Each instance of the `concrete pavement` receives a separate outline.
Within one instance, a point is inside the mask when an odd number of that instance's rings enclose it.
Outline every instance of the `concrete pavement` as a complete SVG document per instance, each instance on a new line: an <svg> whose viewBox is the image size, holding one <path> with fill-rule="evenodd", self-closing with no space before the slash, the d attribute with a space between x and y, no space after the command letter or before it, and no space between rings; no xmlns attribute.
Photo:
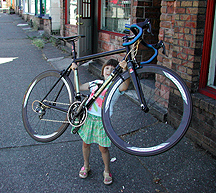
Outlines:
<svg viewBox="0 0 216 193"><path fill-rule="evenodd" d="M97 145L93 145L92 148L90 161L92 170L88 178L84 180L78 177L78 173L82 165L82 155L81 151L82 143L78 135L70 135L70 126L65 133L56 140L50 143L39 143L34 141L26 132L22 123L21 110L22 99L28 85L33 78L42 71L55 68L60 69L65 68L70 61L69 54L61 51L50 43L45 44L45 47L41 50L32 45L30 38L41 37L41 32L32 31L27 25L16 25L21 24L28 24L16 15L0 14L0 75L1 79L0 90L0 94L1 98L0 103L1 108L0 115L0 192L110 192L131 192L179 192L181 193L216 192L216 160L199 148L194 147L193 143L185 137L180 143L166 153L152 157L138 157L129 155L121 151L113 145L110 149L111 158L115 157L116 161L111 163L111 168L114 179L113 185L107 186L103 185L103 163ZM80 66L80 75L83 81L95 80L95 76L88 71L88 66Z"/></svg>

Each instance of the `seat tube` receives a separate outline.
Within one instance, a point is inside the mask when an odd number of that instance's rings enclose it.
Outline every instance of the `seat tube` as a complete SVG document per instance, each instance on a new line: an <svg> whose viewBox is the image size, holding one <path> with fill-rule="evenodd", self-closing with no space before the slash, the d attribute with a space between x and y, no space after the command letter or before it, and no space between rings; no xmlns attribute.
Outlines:
<svg viewBox="0 0 216 193"><path fill-rule="evenodd" d="M128 69L130 76L132 82L136 91L138 97L139 103L140 101L140 106L144 112L148 112L149 110L146 103L143 92L142 91L140 81L138 78L135 68L134 64L131 58L131 56L129 53L128 58L127 56L129 62L128 63ZM129 46L127 46L127 54L129 51Z"/></svg>

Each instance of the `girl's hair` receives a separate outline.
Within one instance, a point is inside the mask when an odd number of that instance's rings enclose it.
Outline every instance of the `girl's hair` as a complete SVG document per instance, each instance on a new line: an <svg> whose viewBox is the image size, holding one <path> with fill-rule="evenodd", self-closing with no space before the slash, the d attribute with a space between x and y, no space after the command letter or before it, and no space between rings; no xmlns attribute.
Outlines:
<svg viewBox="0 0 216 193"><path fill-rule="evenodd" d="M120 63L116 60L114 59L110 59L102 66L101 75L102 76L103 76L103 72L105 67L107 66L111 66L115 67Z"/></svg>

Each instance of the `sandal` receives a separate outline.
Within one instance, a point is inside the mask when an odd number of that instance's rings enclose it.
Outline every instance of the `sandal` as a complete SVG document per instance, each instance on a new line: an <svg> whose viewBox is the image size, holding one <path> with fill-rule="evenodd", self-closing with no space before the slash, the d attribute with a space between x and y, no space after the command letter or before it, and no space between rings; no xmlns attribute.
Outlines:
<svg viewBox="0 0 216 193"><path fill-rule="evenodd" d="M112 177L111 173L108 173L104 171L103 173L104 179L104 184L108 185L112 183Z"/></svg>
<svg viewBox="0 0 216 193"><path fill-rule="evenodd" d="M90 172L90 167L87 167L83 166L80 171L79 173L79 177L82 178L87 178L88 176L89 170Z"/></svg>

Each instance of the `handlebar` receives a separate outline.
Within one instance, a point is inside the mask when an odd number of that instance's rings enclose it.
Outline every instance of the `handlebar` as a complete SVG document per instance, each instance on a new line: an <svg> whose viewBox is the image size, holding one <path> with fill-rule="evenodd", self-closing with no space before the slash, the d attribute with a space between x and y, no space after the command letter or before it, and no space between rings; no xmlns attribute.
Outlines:
<svg viewBox="0 0 216 193"><path fill-rule="evenodd" d="M129 46L133 44L142 36L144 28L148 30L146 31L153 35L151 30L152 30L150 21L151 20L147 19L143 22L141 22L136 24L132 24L130 28L130 29L133 33L136 36L131 38L133 38L132 40L128 42L125 42L122 44L125 48L125 46ZM154 50L154 54L153 55L149 60L141 62L140 65L149 63L156 57L158 53L158 49L163 48L162 54L166 55L165 47L163 41L158 42L160 43L154 44L150 44L146 43L142 38L141 43L143 45Z"/></svg>
<svg viewBox="0 0 216 193"><path fill-rule="evenodd" d="M134 33L135 37L134 39L129 42L127 42L123 43L124 48L126 46L128 46L133 44L142 36L143 32L143 29L149 29L150 32L151 30L151 26L150 21L151 20L147 19L143 22L137 23L138 24L133 24L130 26L130 30ZM138 33L137 31L136 29L138 29Z"/></svg>

